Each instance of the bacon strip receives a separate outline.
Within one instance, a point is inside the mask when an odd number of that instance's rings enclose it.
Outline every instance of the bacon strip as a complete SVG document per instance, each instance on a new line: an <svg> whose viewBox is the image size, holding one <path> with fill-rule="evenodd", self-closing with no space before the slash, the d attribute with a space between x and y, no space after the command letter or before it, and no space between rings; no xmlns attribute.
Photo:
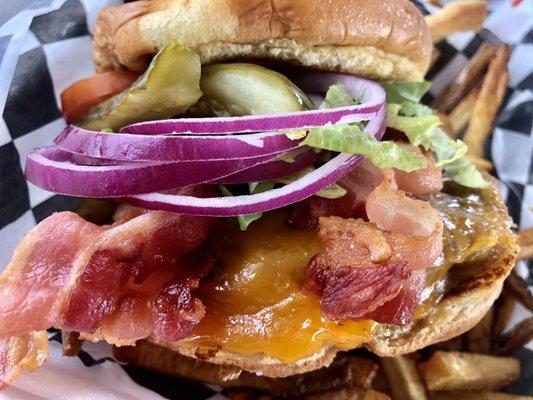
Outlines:
<svg viewBox="0 0 533 400"><path fill-rule="evenodd" d="M48 353L48 339L45 331L31 332L18 337L14 337L0 340L0 390L6 387L13 382L22 370L34 371L42 366L46 360Z"/></svg>
<svg viewBox="0 0 533 400"><path fill-rule="evenodd" d="M366 204L369 194L376 189L384 179L388 179L392 188L397 188L413 195L427 195L438 193L442 188L442 169L436 166L433 157L426 154L427 168L410 172L401 171L396 169L380 169L367 159L363 160L351 173L337 183L347 190L347 195L337 199L329 199L313 196L306 200L295 205L287 221L292 227L299 229L315 229L318 225L318 218L329 216L339 216L345 218L366 218ZM422 151L417 147L406 144L398 143L410 150L422 155Z"/></svg>
<svg viewBox="0 0 533 400"><path fill-rule="evenodd" d="M157 309L157 304L148 297L165 298L176 296L176 289L168 289L179 287L180 310L172 313L171 318L182 318L188 322L180 325L184 328L164 337L176 340L188 334L203 316L203 306L191 295L200 279L207 272L188 270L189 276L179 272L181 256L201 244L207 234L208 224L207 218L184 216L163 212L149 212L134 218L120 225L100 227L85 221L73 213L65 212L49 217L30 232L16 250L13 260L0 278L0 293L3 300L0 304L0 338L6 338L22 335L30 331L43 330L53 326L81 332L93 333L100 327L107 316L115 311L121 299L121 288L130 280L134 280L138 286L156 271L163 270L163 281L152 288L156 293L144 294L146 301L150 300L150 309ZM154 323L150 332L159 333L158 319L154 317Z"/></svg>
<svg viewBox="0 0 533 400"><path fill-rule="evenodd" d="M331 319L373 319L380 322L402 325L410 322L425 282L425 271L442 252L442 223L437 212L427 203L407 197L405 193L395 188L390 174L367 197L365 207L369 222L358 219L345 219L337 217L322 217L319 221L319 237L326 245L326 250L314 257L307 268L304 289L320 297L323 315Z"/></svg>
<svg viewBox="0 0 533 400"><path fill-rule="evenodd" d="M435 194L441 191L443 186L442 175L442 168L437 166L436 165L434 158L431 154L423 154L419 147L399 142L398 144L411 151L421 155L425 155L427 164L426 168L409 172L402 171L397 169L393 169L394 173L394 177L398 188L408 193L419 196Z"/></svg>

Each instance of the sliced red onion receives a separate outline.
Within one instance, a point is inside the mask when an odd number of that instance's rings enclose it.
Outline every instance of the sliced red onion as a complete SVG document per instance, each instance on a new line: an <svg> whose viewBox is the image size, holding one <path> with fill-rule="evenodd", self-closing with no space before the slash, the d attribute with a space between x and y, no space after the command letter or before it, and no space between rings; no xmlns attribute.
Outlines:
<svg viewBox="0 0 533 400"><path fill-rule="evenodd" d="M124 127L121 132L133 134L139 134L156 135L178 133L195 134L222 134L256 132L296 129L336 124L343 124L373 119L385 100L385 93L377 83L347 75L327 74L311 74L313 78L312 88L307 90L312 93L325 92L332 83L344 83L349 91L355 96L362 95L361 104L352 106L332 109L314 110L281 114L236 117L204 118L191 118L150 121L138 123ZM326 85L322 80L322 75L330 83ZM339 81L334 81L334 77L338 77Z"/></svg>
<svg viewBox="0 0 533 400"><path fill-rule="evenodd" d="M143 194L129 197L125 199L132 204L150 209L166 210L171 212L209 216L235 216L267 211L285 206L303 200L330 185L350 172L363 158L362 156L341 153L333 159L314 171L295 181L285 186L258 194L229 197L204 198L156 193ZM370 121L365 130L380 139L383 134L386 126L385 122L386 110L383 104L376 117Z"/></svg>
<svg viewBox="0 0 533 400"><path fill-rule="evenodd" d="M148 192L179 188L215 180L275 159L281 153L250 159L160 163L135 163L116 165L99 166L89 165L79 165L72 162L71 154L65 152L54 146L35 150L27 156L25 172L27 179L36 185L46 190L61 194L96 198L105 197L117 197Z"/></svg>
<svg viewBox="0 0 533 400"><path fill-rule="evenodd" d="M64 151L89 157L125 161L167 162L172 161L227 160L260 157L284 151L289 151L299 146L298 141L289 139L284 133L270 132L236 135L198 135L194 136L180 135L140 135L97 132L86 130L72 125L64 129L55 140L55 144Z"/></svg>
<svg viewBox="0 0 533 400"><path fill-rule="evenodd" d="M220 179L215 180L209 183L226 184L235 184L255 182L276 180L286 176L294 174L312 165L318 160L322 153L317 153L304 146L299 154L295 155L292 162L281 160L277 157L271 161L252 167ZM287 152L284 156L290 155ZM299 151L300 149L294 150Z"/></svg>

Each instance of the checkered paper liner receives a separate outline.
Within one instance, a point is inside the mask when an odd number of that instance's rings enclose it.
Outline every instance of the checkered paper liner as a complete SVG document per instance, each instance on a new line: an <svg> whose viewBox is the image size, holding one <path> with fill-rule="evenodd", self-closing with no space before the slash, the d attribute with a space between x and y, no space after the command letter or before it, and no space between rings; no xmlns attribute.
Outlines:
<svg viewBox="0 0 533 400"><path fill-rule="evenodd" d="M31 5L0 27L0 108L3 112L0 121L0 271L7 265L17 244L32 227L54 212L71 209L80 199L50 194L26 181L22 172L26 156L33 148L49 145L65 125L59 109L59 94L73 82L95 74L91 51L91 32L99 9L104 6L121 4L120 0L34 0ZM497 118L495 130L487 146L486 155L495 165L501 191L517 227L533 227L533 1L526 0L517 5L510 0L489 1L491 12L481 32L456 34L438 44L441 54L427 79L434 82L427 99L434 98L459 72L483 42L508 43L513 49L509 65L510 80L502 110ZM32 374L23 374L10 388L0 393L0 399L177 399L225 399L224 392L219 387L165 377L159 374L120 364L114 361L109 346L103 343L86 343L79 357L67 358L61 356L60 334L51 332L51 350L49 359L44 368ZM533 394L533 353L524 350L522 354L526 375L515 391ZM529 272L533 267L532 260L519 266L519 272L533 286ZM523 318L526 312L518 306L511 324ZM425 13L434 11L433 6L416 1L417 6Z"/></svg>

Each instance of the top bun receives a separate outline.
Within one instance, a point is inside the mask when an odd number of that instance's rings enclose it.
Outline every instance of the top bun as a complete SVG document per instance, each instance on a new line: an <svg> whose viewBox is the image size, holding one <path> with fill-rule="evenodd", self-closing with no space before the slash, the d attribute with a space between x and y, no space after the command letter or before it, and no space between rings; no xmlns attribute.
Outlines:
<svg viewBox="0 0 533 400"><path fill-rule="evenodd" d="M203 64L236 59L270 59L323 70L343 72L374 79L390 79L408 81L421 81L429 66L432 47L431 35L422 15L408 0L227 0L144 0L102 9L98 17L94 35L94 57L98 70L126 68L133 70L144 70L152 56L171 39L176 39L199 53Z"/></svg>

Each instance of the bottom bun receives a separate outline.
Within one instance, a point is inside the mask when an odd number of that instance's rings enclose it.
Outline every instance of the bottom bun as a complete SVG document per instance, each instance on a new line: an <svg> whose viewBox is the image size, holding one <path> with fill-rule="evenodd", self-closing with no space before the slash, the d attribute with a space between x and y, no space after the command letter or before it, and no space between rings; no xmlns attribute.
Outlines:
<svg viewBox="0 0 533 400"><path fill-rule="evenodd" d="M494 208L500 222L506 228L500 236L497 244L487 250L480 251L467 263L455 265L449 272L451 285L445 296L422 317L404 327L382 324L377 326L371 339L363 346L380 356L394 356L409 353L430 345L462 334L479 322L499 295L504 281L514 266L518 249L515 236L510 229L512 222L492 177L492 193L498 198ZM153 342L189 357L207 360L211 363L233 367L269 377L283 377L308 372L329 365L341 349L326 345L312 355L294 362L287 363L263 353L241 354L221 349L217 351L206 351L202 349L188 347L180 342L164 343L158 342L154 339L148 339Z"/></svg>

